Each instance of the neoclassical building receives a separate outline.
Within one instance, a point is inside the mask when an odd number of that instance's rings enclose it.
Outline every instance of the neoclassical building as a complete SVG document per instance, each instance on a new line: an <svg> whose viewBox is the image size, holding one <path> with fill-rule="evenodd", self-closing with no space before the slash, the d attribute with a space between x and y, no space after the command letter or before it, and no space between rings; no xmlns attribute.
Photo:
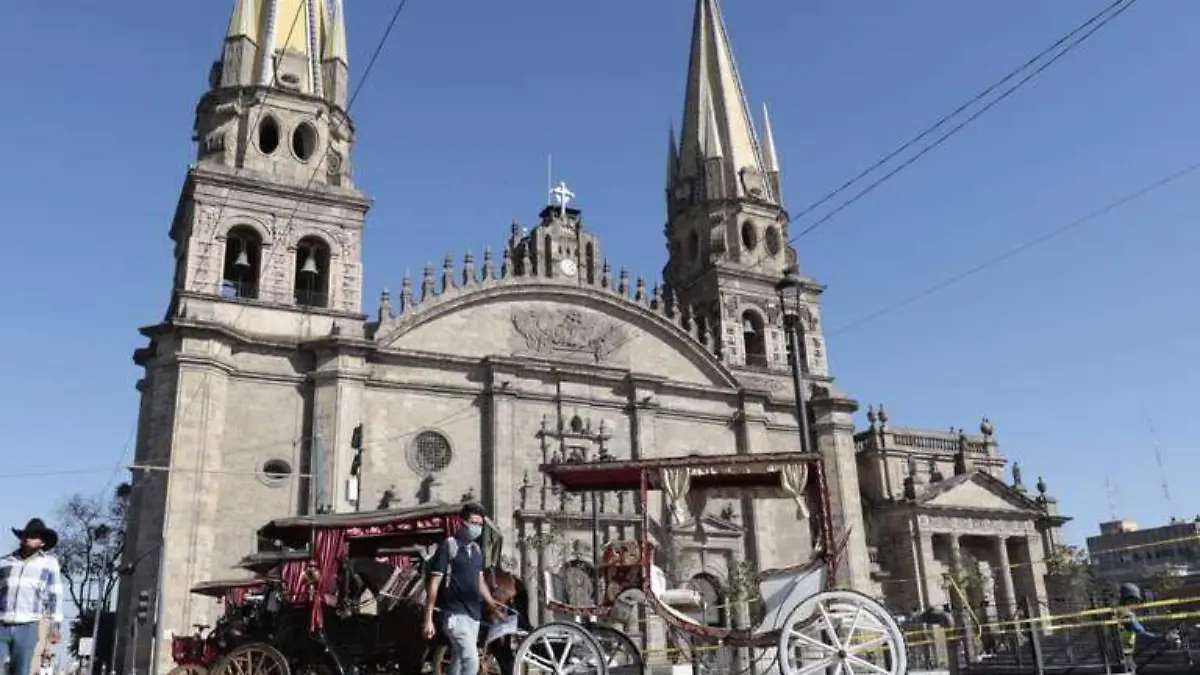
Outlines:
<svg viewBox="0 0 1200 675"><path fill-rule="evenodd" d="M798 447L798 428L776 283L798 257L791 246L779 163L765 109L759 130L751 119L717 0L696 0L684 116L668 150L665 233L669 254L660 278L648 280L614 264L602 244L603 223L589 224L562 189L531 223L498 230L496 244L428 268L367 308L362 289L362 235L371 200L354 186L354 125L346 114L348 62L342 0L235 0L221 60L214 64L195 116L196 161L188 168L171 228L176 263L170 303L162 320L141 330L137 464L161 468L136 474L127 557L137 570L121 590L121 625L128 625L137 591L153 591L158 630L142 630L134 659L145 668L153 645L211 619L217 607L186 592L197 581L231 576L234 563L257 546L254 531L270 517L477 497L505 532L507 557L535 586L547 565L569 571L590 560L590 502L569 499L543 484L536 467L555 453L582 452L624 457L793 451ZM803 278L801 363L806 375L812 445L825 459L836 530L849 533L841 577L855 588L911 603L937 603L931 580L915 596L892 593L886 580L912 572L932 580L947 546L975 547L974 535L948 539L942 516L1004 522L1002 552L1032 550L1036 540L1012 523L1051 523L1029 501L1001 488L993 441L970 438L972 470L941 483L918 479L914 498L903 487L909 462L948 461L941 446L912 445L929 434L876 427L856 436L852 415L859 405L833 385L821 320L821 284ZM705 592L719 597L736 568L791 565L810 551L809 527L789 504L746 500L713 501L685 522L663 523L679 537L673 576L707 583ZM599 502L603 538L634 536L631 498L610 494ZM362 470L354 473L356 428L362 440ZM563 546L545 545L552 520ZM711 621L745 620L721 614ZM160 666L170 649L157 649Z"/></svg>

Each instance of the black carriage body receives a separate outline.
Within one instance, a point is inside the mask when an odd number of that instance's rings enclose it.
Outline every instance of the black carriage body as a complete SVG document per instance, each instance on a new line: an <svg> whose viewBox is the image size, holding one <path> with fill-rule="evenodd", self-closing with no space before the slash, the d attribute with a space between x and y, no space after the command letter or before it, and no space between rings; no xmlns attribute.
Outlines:
<svg viewBox="0 0 1200 675"><path fill-rule="evenodd" d="M283 658L289 672L313 671L341 675L361 675L386 672L401 675L420 675L437 650L437 641L426 645L423 635L425 560L434 547L457 530L461 505L433 504L419 507L370 512L292 517L271 521L258 530L259 551L244 558L240 566L266 578L271 590L227 621L223 633L221 655L211 675L231 675L245 670L245 664L238 664L239 654L258 650L257 658ZM365 586L351 569L353 562L407 559L413 567L407 595L384 607L378 601L378 584ZM504 540L492 522L488 521L481 542L487 566L498 565ZM359 595L366 587L376 598L376 614L363 613ZM320 533L336 532L336 546Z"/></svg>

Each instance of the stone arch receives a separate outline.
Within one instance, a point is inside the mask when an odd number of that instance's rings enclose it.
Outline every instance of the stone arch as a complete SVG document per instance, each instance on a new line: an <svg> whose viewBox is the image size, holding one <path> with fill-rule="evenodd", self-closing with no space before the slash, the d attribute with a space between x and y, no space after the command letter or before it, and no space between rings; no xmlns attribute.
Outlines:
<svg viewBox="0 0 1200 675"><path fill-rule="evenodd" d="M768 357L766 323L764 315L757 307L747 307L740 312L739 319L744 357L747 366L764 367L768 365Z"/></svg>
<svg viewBox="0 0 1200 675"><path fill-rule="evenodd" d="M223 219L215 234L215 240L222 241L228 238L230 231L240 228L249 228L256 232L264 247L270 247L274 241L274 234L262 219L241 215L236 215L231 217Z"/></svg>
<svg viewBox="0 0 1200 675"><path fill-rule="evenodd" d="M294 300L297 305L309 307L326 308L331 307L332 249L326 237L318 235L308 235L300 238L296 243L294 261L293 284Z"/></svg>

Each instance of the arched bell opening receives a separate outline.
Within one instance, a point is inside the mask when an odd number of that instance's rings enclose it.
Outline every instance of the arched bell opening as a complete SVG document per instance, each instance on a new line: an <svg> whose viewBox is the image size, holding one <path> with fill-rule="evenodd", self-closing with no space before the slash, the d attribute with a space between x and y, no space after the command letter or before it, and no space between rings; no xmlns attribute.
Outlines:
<svg viewBox="0 0 1200 675"><path fill-rule="evenodd" d="M297 244L294 279L295 299L296 305L323 308L329 306L330 252L329 246L316 237L306 237Z"/></svg>
<svg viewBox="0 0 1200 675"><path fill-rule="evenodd" d="M222 279L222 297L254 299L259 298L259 288L261 272L262 239L256 231L250 227L240 226L230 230L226 237Z"/></svg>
<svg viewBox="0 0 1200 675"><path fill-rule="evenodd" d="M759 314L753 311L745 311L742 316L742 334L744 351L746 359L746 365L756 367L767 367L767 360L766 339L763 320Z"/></svg>

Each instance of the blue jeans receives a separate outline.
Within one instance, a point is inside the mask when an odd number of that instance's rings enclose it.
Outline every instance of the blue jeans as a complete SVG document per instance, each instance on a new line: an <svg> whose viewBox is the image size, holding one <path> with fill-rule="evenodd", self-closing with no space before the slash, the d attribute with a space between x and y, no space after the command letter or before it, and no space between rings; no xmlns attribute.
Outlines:
<svg viewBox="0 0 1200 675"><path fill-rule="evenodd" d="M0 662L7 662L9 670L12 675L28 675L34 659L39 636L39 621L19 624L10 624L0 623Z"/></svg>
<svg viewBox="0 0 1200 675"><path fill-rule="evenodd" d="M480 622L466 615L458 614L451 614L446 617L444 628L444 632L449 643L450 653L450 661L448 666L447 675L478 675L480 666L477 645Z"/></svg>

